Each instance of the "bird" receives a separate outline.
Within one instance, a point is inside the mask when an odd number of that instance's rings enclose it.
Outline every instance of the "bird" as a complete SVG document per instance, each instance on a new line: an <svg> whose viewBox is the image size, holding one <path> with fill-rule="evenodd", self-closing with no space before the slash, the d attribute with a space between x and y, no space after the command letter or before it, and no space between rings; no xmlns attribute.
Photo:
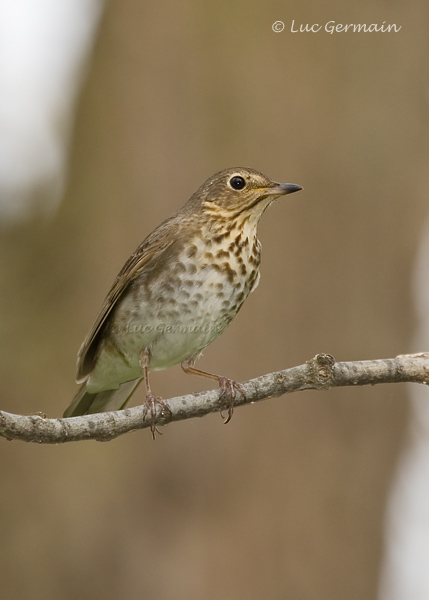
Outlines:
<svg viewBox="0 0 429 600"><path fill-rule="evenodd" d="M277 198L304 189L298 184L278 183L253 168L236 167L225 169L208 178L181 208L152 231L130 257L116 278L91 329L78 352L76 382L82 385L63 417L69 417L123 409L140 381L144 381L146 396L144 418L149 418L152 434L155 438L157 407L163 414L171 412L164 400L153 393L150 384L150 371L165 370L180 363L185 373L203 376L215 381L229 400L227 423L231 419L237 391L244 395L243 387L232 379L195 368L195 363L205 348L221 335L239 311L249 294L257 288L260 276L261 244L257 237L257 225L264 212Z"/></svg>

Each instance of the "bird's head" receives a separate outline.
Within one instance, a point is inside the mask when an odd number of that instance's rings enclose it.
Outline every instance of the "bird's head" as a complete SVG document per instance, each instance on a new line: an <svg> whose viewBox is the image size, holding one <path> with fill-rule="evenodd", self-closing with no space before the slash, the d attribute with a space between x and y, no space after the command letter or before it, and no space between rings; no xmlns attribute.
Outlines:
<svg viewBox="0 0 429 600"><path fill-rule="evenodd" d="M278 183L254 169L240 167L222 170L211 177L197 190L190 200L194 205L198 204L204 214L215 216L229 220L237 219L241 217L252 217L258 220L266 208L276 199L281 196L301 190L301 186L289 183Z"/></svg>

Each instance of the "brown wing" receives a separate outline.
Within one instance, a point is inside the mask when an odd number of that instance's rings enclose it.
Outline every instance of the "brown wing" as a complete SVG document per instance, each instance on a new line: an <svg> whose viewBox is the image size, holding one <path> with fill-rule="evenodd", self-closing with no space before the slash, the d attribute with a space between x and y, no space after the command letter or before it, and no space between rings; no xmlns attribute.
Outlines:
<svg viewBox="0 0 429 600"><path fill-rule="evenodd" d="M103 329L112 310L128 286L133 280L145 267L152 259L156 257L174 243L174 237L170 235L165 235L165 221L160 228L151 234L128 260L118 275L111 289L106 298L94 325L84 341L78 353L77 364L77 382L81 383L87 379L94 367L97 352Z"/></svg>

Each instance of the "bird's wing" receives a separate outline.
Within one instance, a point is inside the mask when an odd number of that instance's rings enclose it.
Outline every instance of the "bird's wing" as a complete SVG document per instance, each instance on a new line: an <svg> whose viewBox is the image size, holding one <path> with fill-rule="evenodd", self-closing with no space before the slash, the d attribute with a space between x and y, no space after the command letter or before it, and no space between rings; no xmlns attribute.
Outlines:
<svg viewBox="0 0 429 600"><path fill-rule="evenodd" d="M77 361L77 374L76 379L78 383L84 382L88 377L94 368L97 352L103 329L112 310L129 285L143 270L150 261L158 256L174 243L174 238L173 236L158 235L155 234L148 237L123 266L106 298L94 324L79 350Z"/></svg>

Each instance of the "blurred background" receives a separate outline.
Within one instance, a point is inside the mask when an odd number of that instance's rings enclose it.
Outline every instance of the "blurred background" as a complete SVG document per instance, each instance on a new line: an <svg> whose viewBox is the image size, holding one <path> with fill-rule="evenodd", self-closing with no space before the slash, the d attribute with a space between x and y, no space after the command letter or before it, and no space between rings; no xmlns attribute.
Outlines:
<svg viewBox="0 0 429 600"><path fill-rule="evenodd" d="M0 1L0 343L1 409L16 413L44 412L51 417L60 416L73 397L76 353L120 267L154 226L175 211L208 176L227 166L252 166L277 180L303 184L305 191L278 202L265 214L258 231L263 247L262 282L226 333L206 351L200 367L241 380L302 363L321 351L333 354L338 361L388 357L429 348L429 295L426 289L429 247L428 194L429 5L423 0L402 3L377 0L359 2L228 2L109 0L44 0ZM174 599L416 600L429 598L429 512L427 501L429 438L428 391L400 385L295 394L239 409L227 427L217 415L169 426L154 443L148 431L130 434L108 443L84 442L51 447L0 440L0 575L3 598L52 600L81 598ZM399 33L290 33L292 18L296 23L397 23ZM207 388L207 381L185 376L179 367L153 375L153 388L165 398ZM284 20L285 31L274 33L272 23ZM133 404L143 402L142 388L133 396Z"/></svg>

